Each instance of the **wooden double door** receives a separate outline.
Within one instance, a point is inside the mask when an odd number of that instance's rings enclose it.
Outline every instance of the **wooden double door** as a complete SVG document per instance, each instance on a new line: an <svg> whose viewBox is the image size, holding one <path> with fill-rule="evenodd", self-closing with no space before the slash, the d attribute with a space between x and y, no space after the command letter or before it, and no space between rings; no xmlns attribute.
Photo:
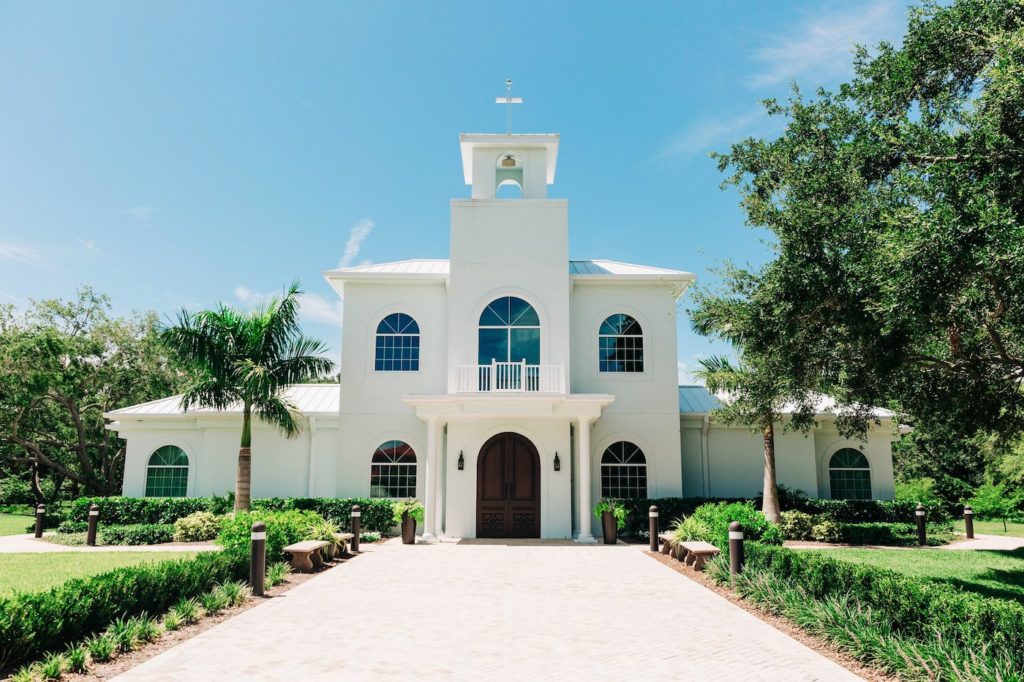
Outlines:
<svg viewBox="0 0 1024 682"><path fill-rule="evenodd" d="M497 435L488 440L481 449L477 466L477 506L476 535L480 538L540 538L540 459L537 450L527 438L515 433L506 432Z"/></svg>

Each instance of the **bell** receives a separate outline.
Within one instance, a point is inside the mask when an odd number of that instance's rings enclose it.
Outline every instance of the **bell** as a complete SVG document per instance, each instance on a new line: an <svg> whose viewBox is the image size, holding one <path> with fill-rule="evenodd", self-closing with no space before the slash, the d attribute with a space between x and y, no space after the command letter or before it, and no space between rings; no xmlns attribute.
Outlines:
<svg viewBox="0 0 1024 682"><path fill-rule="evenodd" d="M501 167L516 167L516 162L513 156L507 154L501 161Z"/></svg>

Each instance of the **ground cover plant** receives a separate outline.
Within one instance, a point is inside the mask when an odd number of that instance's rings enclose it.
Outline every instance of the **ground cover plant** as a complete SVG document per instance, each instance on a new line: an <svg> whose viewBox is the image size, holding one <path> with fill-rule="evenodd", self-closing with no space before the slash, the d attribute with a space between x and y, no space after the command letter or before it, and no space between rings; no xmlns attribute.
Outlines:
<svg viewBox="0 0 1024 682"><path fill-rule="evenodd" d="M928 549L894 550L838 548L825 550L812 550L839 560L890 569L901 573L988 596L1024 602L1024 549L1005 551L966 550L962 551L940 551Z"/></svg>
<svg viewBox="0 0 1024 682"><path fill-rule="evenodd" d="M41 553L0 554L0 598L12 595L17 592L38 592L53 588L73 578L83 578L123 567L196 556L195 552L90 552L71 555L53 552Z"/></svg>
<svg viewBox="0 0 1024 682"><path fill-rule="evenodd" d="M243 578L248 570L247 558L233 552L208 552L177 560L162 560L119 568L85 578L71 579L47 591L18 594L0 599L0 667L35 659L44 654L61 650L69 644L80 641L103 630L119 618L129 618L146 613L162 613L178 600L204 594L218 584Z"/></svg>
<svg viewBox="0 0 1024 682"><path fill-rule="evenodd" d="M810 631L828 638L859 658L910 679L1020 680L1019 671L1024 669L1024 652L1019 645L1024 633L1024 606L1018 601L996 598L962 589L957 585L878 567L835 559L832 555L859 550L837 550L834 554L747 543L744 572L748 575L735 583L740 594L780 612ZM730 581L726 551L708 566L708 575L724 584ZM933 553L937 561L961 552L926 550L890 550L907 555ZM997 673L1016 671L1016 675L999 677Z"/></svg>

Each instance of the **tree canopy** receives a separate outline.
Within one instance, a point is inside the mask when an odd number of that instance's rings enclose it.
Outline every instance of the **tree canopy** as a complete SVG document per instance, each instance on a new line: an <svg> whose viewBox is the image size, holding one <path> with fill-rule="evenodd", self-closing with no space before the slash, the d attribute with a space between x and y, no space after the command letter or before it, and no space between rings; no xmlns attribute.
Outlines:
<svg viewBox="0 0 1024 682"><path fill-rule="evenodd" d="M894 406L916 425L969 438L980 430L1011 437L1024 431L1024 222L1024 4L1013 0L957 0L947 7L931 2L912 10L902 46L881 43L873 54L860 47L855 56L855 77L836 92L821 90L809 98L796 88L787 103L767 102L769 114L786 118L785 131L775 139L747 139L716 159L740 193L748 224L770 230L776 257L745 286L783 330L793 334L782 346L773 334L752 335L744 344L751 353L768 358L781 351L782 371L789 377L817 376L816 383L846 404Z"/></svg>

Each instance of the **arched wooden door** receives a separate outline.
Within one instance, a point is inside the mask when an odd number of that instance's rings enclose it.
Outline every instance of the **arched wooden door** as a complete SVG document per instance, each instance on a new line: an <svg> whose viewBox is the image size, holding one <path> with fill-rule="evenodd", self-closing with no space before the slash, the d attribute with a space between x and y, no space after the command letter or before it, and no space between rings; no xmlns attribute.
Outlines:
<svg viewBox="0 0 1024 682"><path fill-rule="evenodd" d="M506 432L497 435L488 440L481 449L478 459L477 472L477 538L540 538L540 459L537 450L527 438L515 433Z"/></svg>

